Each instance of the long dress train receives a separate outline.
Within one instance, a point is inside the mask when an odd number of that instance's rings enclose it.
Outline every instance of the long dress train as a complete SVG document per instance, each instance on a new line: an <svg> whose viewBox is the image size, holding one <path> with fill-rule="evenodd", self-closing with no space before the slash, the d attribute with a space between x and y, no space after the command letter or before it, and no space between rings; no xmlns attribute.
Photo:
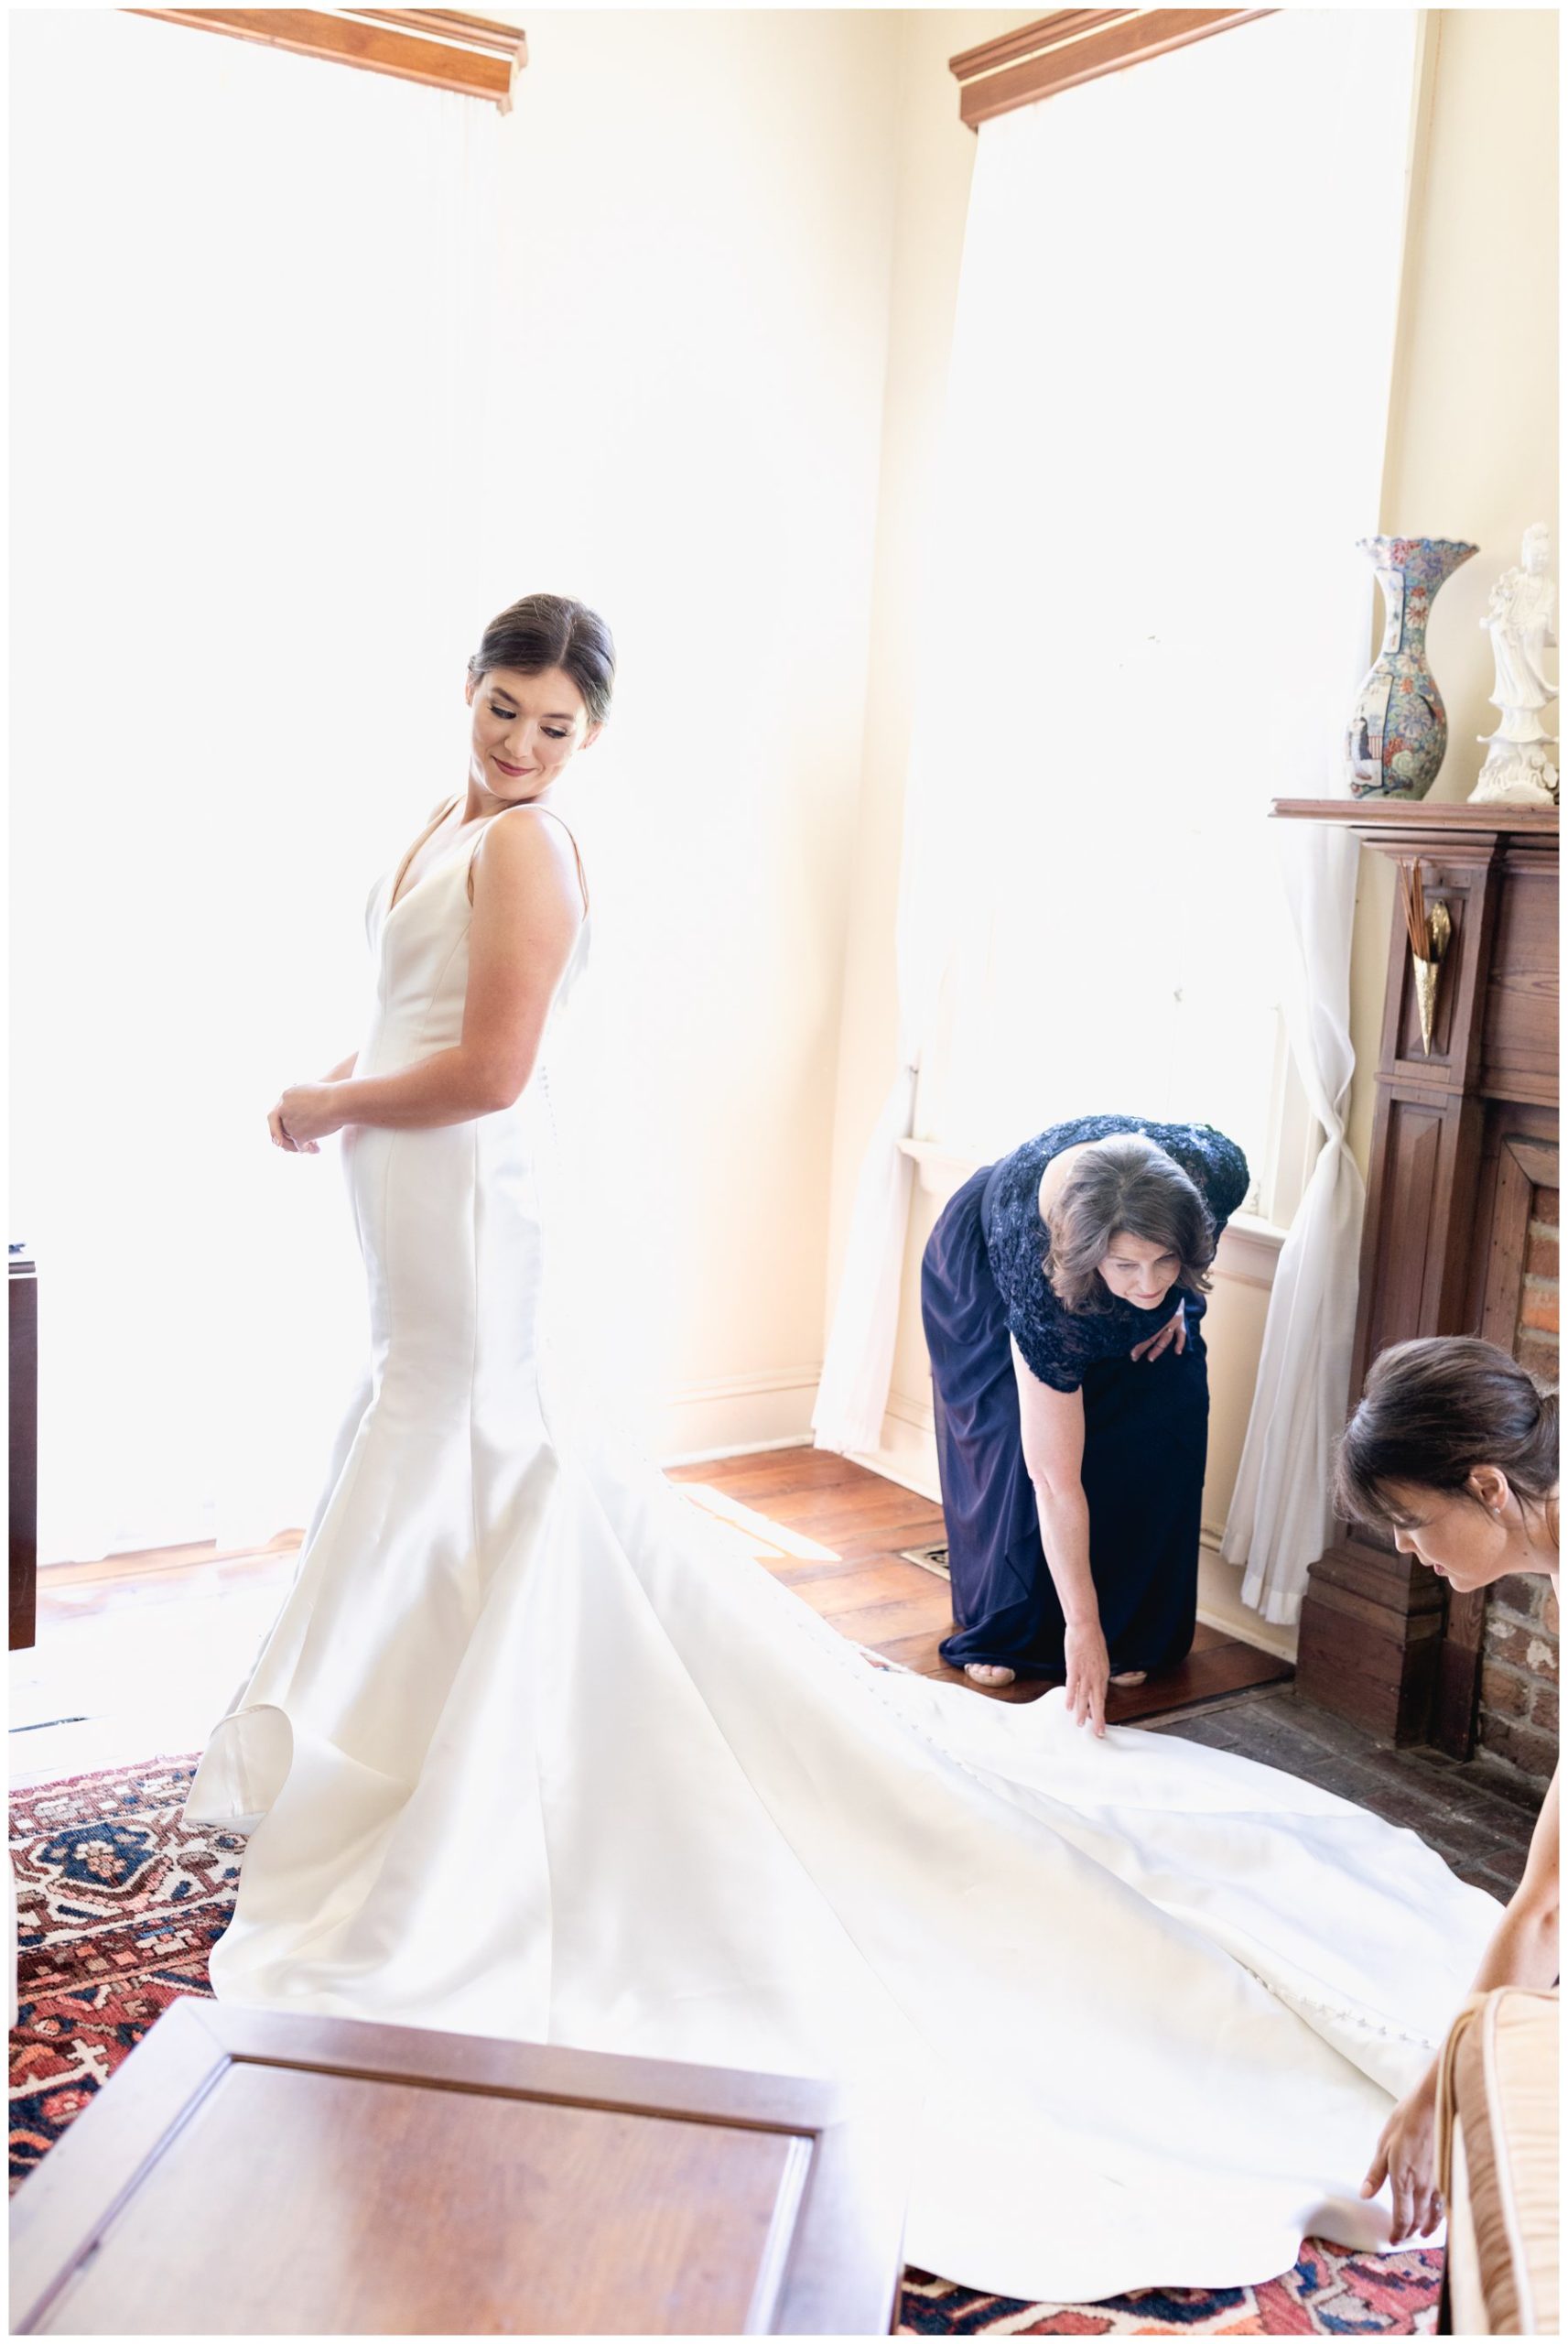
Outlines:
<svg viewBox="0 0 1568 2344"><path fill-rule="evenodd" d="M1060 1692L1022 1707L875 1667L723 1536L611 1429L540 1335L546 1310L546 1061L514 1108L443 1129L346 1131L341 1158L369 1284L371 1362L342 1421L288 1598L233 1710L216 1726L187 1804L190 1817L250 1829L233 1920L211 1959L221 2000L925 2090L914 2143L906 2253L947 2278L1022 2298L1091 2298L1139 2284L1243 2284L1288 2269L1307 2230L1374 2246L1387 2218L1355 2196L1384 2117L1431 2057L1498 1914L1414 1837L1283 1774L1166 1737L1114 1729L1099 1742L1070 1724ZM378 988L359 1070L392 1072L457 1041L466 982L470 841L436 860L390 909L384 876L367 906ZM587 957L586 922L557 1008Z"/></svg>

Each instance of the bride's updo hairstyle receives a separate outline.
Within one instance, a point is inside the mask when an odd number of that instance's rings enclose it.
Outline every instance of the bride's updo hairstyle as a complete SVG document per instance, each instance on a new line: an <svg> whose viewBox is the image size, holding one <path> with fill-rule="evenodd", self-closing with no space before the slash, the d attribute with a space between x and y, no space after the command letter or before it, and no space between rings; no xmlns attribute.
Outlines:
<svg viewBox="0 0 1568 2344"><path fill-rule="evenodd" d="M1414 1338L1382 1351L1372 1366L1364 1393L1339 1445L1336 1475L1335 1507L1343 1517L1388 1530L1409 1525L1390 1493L1390 1484L1402 1484L1483 1503L1468 1486L1470 1473L1483 1465L1498 1469L1524 1504L1541 1506L1555 1495L1558 1482L1559 1404L1555 1390L1543 1390L1507 1351L1477 1337Z"/></svg>
<svg viewBox="0 0 1568 2344"><path fill-rule="evenodd" d="M1050 1243L1043 1265L1054 1292L1068 1310L1080 1311L1108 1306L1113 1297L1098 1270L1115 1236L1122 1232L1175 1254L1181 1265L1174 1285L1195 1293L1207 1292L1211 1282L1206 1274L1217 1248L1213 1222L1202 1194L1188 1175L1146 1134L1115 1134L1090 1145L1069 1171L1044 1215Z"/></svg>
<svg viewBox="0 0 1568 2344"><path fill-rule="evenodd" d="M603 620L585 604L559 595L538 593L523 597L493 618L486 628L478 652L469 661L469 672L476 685L492 669L503 667L529 675L557 668L571 678L582 695L590 724L602 722L609 715L614 682L615 653L610 631Z"/></svg>

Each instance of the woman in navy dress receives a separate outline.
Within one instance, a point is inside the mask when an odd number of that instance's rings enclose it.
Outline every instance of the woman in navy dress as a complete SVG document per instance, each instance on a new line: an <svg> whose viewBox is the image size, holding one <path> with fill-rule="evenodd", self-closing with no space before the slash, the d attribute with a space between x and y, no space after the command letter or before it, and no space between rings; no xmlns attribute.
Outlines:
<svg viewBox="0 0 1568 2344"><path fill-rule="evenodd" d="M1101 1114L1057 1123L968 1179L944 1208L924 1253L921 1297L935 1394L936 1435L956 1626L942 1656L980 1683L1007 1684L1016 1676L1065 1677L1073 1716L1103 1733L1106 1684L1135 1682L1184 1658L1194 1635L1208 1411L1206 1357L1200 1324L1217 1238L1249 1188L1248 1164L1237 1145L1208 1126Z"/></svg>

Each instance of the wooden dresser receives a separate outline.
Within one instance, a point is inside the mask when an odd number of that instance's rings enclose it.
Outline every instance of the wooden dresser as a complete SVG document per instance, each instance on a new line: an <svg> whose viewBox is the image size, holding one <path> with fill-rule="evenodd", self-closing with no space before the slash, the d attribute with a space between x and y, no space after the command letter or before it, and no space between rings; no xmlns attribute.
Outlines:
<svg viewBox="0 0 1568 2344"><path fill-rule="evenodd" d="M1350 1395L1359 1395L1369 1363L1385 1346L1413 1336L1470 1332L1515 1349L1533 1198L1558 1186L1558 818L1557 810L1424 802L1278 800L1275 817L1348 824L1368 850L1405 864L1420 857L1427 902L1445 901L1454 929L1439 982L1430 1057L1423 1052L1409 943L1397 888L1392 908ZM1433 1573L1358 1527L1341 1525L1330 1547L1312 1568L1301 1618L1297 1686L1303 1696L1393 1741L1431 1740L1460 1757L1472 1748L1481 1654L1484 1598L1454 1596Z"/></svg>

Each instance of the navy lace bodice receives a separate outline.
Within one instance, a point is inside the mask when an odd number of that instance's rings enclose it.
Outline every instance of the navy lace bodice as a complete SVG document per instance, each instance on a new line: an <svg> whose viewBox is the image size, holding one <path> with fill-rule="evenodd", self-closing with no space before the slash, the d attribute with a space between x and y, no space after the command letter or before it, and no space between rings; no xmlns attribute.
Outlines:
<svg viewBox="0 0 1568 2344"><path fill-rule="evenodd" d="M1169 1124L1130 1116L1108 1114L1076 1118L1049 1127L997 1164L986 1194L985 1235L990 1264L1006 1307L1009 1328L1027 1365L1041 1381L1064 1393L1080 1389L1085 1367L1098 1361L1122 1357L1172 1317L1174 1306L1169 1295L1151 1311L1107 1293L1106 1307L1073 1313L1057 1298L1043 1266L1049 1242L1039 1210L1038 1187L1046 1164L1068 1147L1125 1133L1145 1133L1188 1174L1205 1199L1218 1235L1247 1193L1250 1177L1244 1155L1234 1142L1206 1124ZM1189 1318L1202 1317L1206 1297L1188 1293L1184 1297Z"/></svg>

